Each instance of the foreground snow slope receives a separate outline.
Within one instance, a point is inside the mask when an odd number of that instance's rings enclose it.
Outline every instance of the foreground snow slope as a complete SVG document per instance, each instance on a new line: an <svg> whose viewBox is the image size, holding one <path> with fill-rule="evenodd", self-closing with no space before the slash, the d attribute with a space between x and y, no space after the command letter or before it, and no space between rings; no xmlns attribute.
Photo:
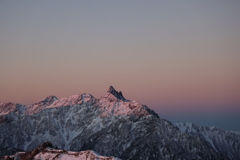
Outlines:
<svg viewBox="0 0 240 160"><path fill-rule="evenodd" d="M87 150L88 151L73 152L64 150L60 150L53 148L52 144L48 142L45 142L45 143L39 146L33 150L32 151L24 152L18 152L13 155L9 156L5 156L0 159L3 160L7 160L11 159L16 160L18 159L23 160L30 160L34 159L41 160L121 160L121 159L114 157L107 157L98 155L96 152Z"/></svg>

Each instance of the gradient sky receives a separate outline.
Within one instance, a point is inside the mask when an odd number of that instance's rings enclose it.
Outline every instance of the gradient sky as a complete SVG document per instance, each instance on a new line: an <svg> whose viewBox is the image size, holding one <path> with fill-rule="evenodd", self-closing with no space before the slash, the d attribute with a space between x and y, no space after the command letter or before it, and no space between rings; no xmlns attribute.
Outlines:
<svg viewBox="0 0 240 160"><path fill-rule="evenodd" d="M210 126L214 125L225 129L240 130L240 0L204 0L198 1L186 0L160 1L156 0L150 1L135 0L129 1L112 1L108 0L98 1L83 1L43 0L39 1L23 0L0 0L0 101L30 104L42 99L49 95L54 95L60 98L87 92L98 98L103 95L112 84L117 90L121 90L126 98L140 102L155 110L160 116L174 122L183 121L189 121L202 125Z"/></svg>

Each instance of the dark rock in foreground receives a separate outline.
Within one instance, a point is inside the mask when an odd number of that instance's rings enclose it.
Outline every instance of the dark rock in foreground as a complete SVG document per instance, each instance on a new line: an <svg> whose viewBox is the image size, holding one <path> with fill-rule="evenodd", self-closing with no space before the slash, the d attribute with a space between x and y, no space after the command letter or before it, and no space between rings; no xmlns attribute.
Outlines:
<svg viewBox="0 0 240 160"><path fill-rule="evenodd" d="M121 160L121 159L114 157L107 157L101 156L96 153L93 151L86 151L74 152L63 150L59 150L55 148L53 148L52 144L48 142L46 142L44 143L33 150L32 151L24 152L18 152L13 155L9 156L5 156L0 159L3 160L31 160L35 159L58 160Z"/></svg>

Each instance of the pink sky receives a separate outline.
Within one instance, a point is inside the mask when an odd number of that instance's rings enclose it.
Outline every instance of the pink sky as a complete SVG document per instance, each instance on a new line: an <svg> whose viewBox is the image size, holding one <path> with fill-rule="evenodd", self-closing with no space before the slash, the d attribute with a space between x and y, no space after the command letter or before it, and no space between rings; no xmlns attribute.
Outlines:
<svg viewBox="0 0 240 160"><path fill-rule="evenodd" d="M0 101L30 104L53 94L59 98L87 92L98 98L104 94L110 85L123 92L126 98L138 101L160 112L209 112L213 113L222 112L240 113L240 20L240 1L229 2L215 0L217 1L189 1L170 3L166 1L148 2L141 1L123 2L114 2L110 1L102 2L59 2L39 1L35 2L19 1L0 1Z"/></svg>

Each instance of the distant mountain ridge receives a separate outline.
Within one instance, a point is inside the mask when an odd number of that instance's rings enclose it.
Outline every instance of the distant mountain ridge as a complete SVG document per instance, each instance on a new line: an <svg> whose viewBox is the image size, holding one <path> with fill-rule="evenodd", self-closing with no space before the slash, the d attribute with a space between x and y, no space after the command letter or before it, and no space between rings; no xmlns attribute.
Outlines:
<svg viewBox="0 0 240 160"><path fill-rule="evenodd" d="M229 159L240 159L240 133L235 131L225 130L223 130L219 128L212 126L214 127L209 127L196 125L192 123L188 122L186 123L175 123L176 126L183 132L187 134L192 137L199 137L203 140L207 141L214 149L216 151L220 153L224 157L229 157Z"/></svg>
<svg viewBox="0 0 240 160"><path fill-rule="evenodd" d="M41 144L48 141L60 149L73 151L77 152L87 150L91 150L96 152L103 156L111 157L112 156L122 159L141 159L145 160L156 159L206 159L222 159L227 160L239 158L240 150L240 135L237 133L218 130L216 132L206 127L201 128L201 126L191 127L186 124L174 124L164 119L162 119L152 110L146 106L135 101L125 99L122 93L115 90L111 85L103 97L96 99L90 94L85 93L80 95L74 95L67 98L63 98L59 99L54 96L50 96L38 102L28 106L24 105L9 103L0 103L0 156L11 155L20 151L28 151L32 150ZM225 142L222 143L223 138Z"/></svg>

